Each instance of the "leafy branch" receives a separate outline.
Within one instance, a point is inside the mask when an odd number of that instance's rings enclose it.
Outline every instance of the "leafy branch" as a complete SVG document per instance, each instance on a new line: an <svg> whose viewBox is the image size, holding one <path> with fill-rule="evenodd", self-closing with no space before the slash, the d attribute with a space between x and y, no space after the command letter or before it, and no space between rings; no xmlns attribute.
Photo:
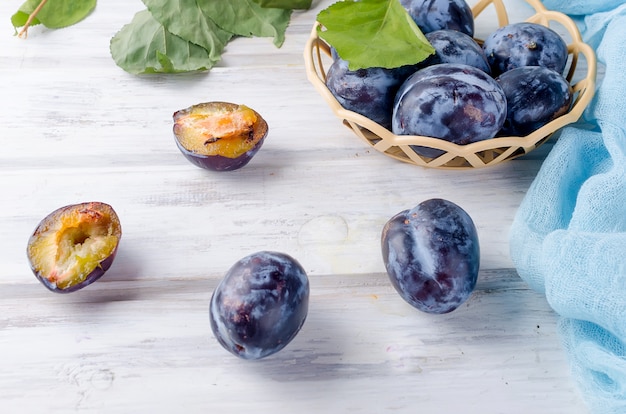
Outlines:
<svg viewBox="0 0 626 414"><path fill-rule="evenodd" d="M293 9L309 9L313 0L142 0L147 9L136 13L132 21L120 29L111 39L110 52L117 65L132 74L157 73L170 73L209 70L220 60L225 45L235 37L272 37L276 47L282 46ZM29 27L40 24L48 28L60 28L75 24L87 17L95 8L97 0L27 0L10 19L19 37L26 38Z"/></svg>
<svg viewBox="0 0 626 414"><path fill-rule="evenodd" d="M27 37L27 33L28 29L35 19L37 15L42 8L47 2L49 0L42 0L39 4L28 17L22 29L18 34L18 37L25 38Z"/></svg>

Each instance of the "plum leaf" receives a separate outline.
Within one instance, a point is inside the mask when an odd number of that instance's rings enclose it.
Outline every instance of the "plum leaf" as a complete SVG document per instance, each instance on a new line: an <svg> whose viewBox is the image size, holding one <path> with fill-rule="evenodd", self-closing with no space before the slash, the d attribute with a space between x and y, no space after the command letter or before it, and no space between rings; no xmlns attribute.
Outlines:
<svg viewBox="0 0 626 414"><path fill-rule="evenodd" d="M296 9L303 9L305 10L310 8L313 0L252 0L258 4L262 7L273 8Z"/></svg>
<svg viewBox="0 0 626 414"><path fill-rule="evenodd" d="M216 61L220 59L224 47L233 36L231 32L226 31L217 26L215 22L200 8L196 0L142 0L155 20L165 27L167 31L194 44L206 49L211 59Z"/></svg>
<svg viewBox="0 0 626 414"><path fill-rule="evenodd" d="M318 28L318 35L335 48L340 57L349 62L349 69L354 70L372 67L392 68L419 63L434 53L434 49L425 36L398 0L343 0L335 3L318 13L317 20L322 26Z"/></svg>
<svg viewBox="0 0 626 414"><path fill-rule="evenodd" d="M137 12L131 22L123 27L112 39L110 45L111 54L116 64L128 72L134 74L157 73L167 73L209 70L217 61L206 49L171 33L156 20L148 10Z"/></svg>
<svg viewBox="0 0 626 414"><path fill-rule="evenodd" d="M32 13L33 12L25 12L20 9L15 13L11 17L11 22L15 29L22 27L26 25ZM30 23L30 26L34 26L42 23L37 18L33 16Z"/></svg>
<svg viewBox="0 0 626 414"><path fill-rule="evenodd" d="M11 16L11 22L15 29L17 35L24 38L27 37L29 27L41 24L48 28L56 29L66 27L74 24L84 19L96 7L96 0L26 0L20 7L17 12ZM18 32L17 30L18 26L22 29Z"/></svg>
<svg viewBox="0 0 626 414"><path fill-rule="evenodd" d="M199 6L203 13L212 18L219 27L236 35L247 37L273 37L275 46L279 47L284 43L285 37L285 32L290 20L292 9L262 7L253 0L230 0L228 1L212 1L200 2Z"/></svg>
<svg viewBox="0 0 626 414"><path fill-rule="evenodd" d="M30 25L41 23L46 27L55 29L70 26L82 20L90 14L96 6L96 0L26 0L20 7L18 11L12 16L11 21L15 28L25 26L30 15L36 12L36 22L31 21ZM43 1L44 3L38 11L37 8Z"/></svg>

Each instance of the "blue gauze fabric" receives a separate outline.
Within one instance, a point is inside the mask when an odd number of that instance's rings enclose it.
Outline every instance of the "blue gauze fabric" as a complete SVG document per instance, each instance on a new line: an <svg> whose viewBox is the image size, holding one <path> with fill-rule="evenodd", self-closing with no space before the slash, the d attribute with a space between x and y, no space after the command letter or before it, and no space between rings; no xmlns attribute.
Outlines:
<svg viewBox="0 0 626 414"><path fill-rule="evenodd" d="M585 41L596 50L599 69L604 67L604 75L598 77L597 91L581 122L563 129L532 183L517 212L510 231L510 253L519 275L534 289L544 294L551 307L560 315L559 328L572 369L572 374L591 412L602 414L626 414L626 0L543 0L546 8L566 13L576 22Z"/></svg>

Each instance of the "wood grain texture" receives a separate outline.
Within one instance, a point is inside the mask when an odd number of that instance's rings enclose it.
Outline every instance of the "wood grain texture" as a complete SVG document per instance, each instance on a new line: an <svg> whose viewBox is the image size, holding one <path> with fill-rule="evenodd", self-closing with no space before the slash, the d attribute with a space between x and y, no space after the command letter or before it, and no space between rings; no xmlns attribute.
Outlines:
<svg viewBox="0 0 626 414"><path fill-rule="evenodd" d="M331 0L315 1L313 10L294 13L283 48L275 48L270 39L241 38L229 44L220 64L207 74L132 76L116 67L108 52L109 39L144 6L140 1L103 0L85 21L60 31L33 28L27 40L14 38L9 18L22 2L0 1L0 125L2 145L0 157L0 412L85 413L303 412L586 413L571 378L556 328L557 318L542 296L532 291L516 275L508 253L508 230L518 205L552 144L547 144L527 156L491 169L460 172L429 170L398 162L369 149L338 121L305 77L302 52L317 12L331 4ZM380 252L380 231L389 217L430 197L444 197L459 204L474 218L481 242L481 271L477 291L460 310L438 317L422 314L406 305L388 284ZM298 258L310 276L312 293L309 317L298 337L281 352L261 362L239 361L221 348L210 334L207 302L222 275L240 257L262 249L280 250ZM72 295L53 295L36 281L26 262L26 241L39 221L51 211L66 204L95 200L110 203L122 219L123 235L117 259L102 281ZM210 99L244 103L264 115L271 129L263 149L245 168L229 173L210 173L190 165L177 150L171 132L173 111ZM508 0L511 21L530 12L522 1Z"/></svg>

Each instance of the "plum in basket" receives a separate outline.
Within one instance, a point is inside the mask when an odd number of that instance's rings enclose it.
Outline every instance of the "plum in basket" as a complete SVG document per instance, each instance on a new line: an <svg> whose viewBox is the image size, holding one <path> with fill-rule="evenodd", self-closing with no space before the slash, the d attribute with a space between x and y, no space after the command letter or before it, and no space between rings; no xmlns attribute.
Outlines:
<svg viewBox="0 0 626 414"><path fill-rule="evenodd" d="M122 233L119 217L110 205L100 202L87 202L62 207L52 212L39 223L27 243L27 256L32 270L39 281L51 291L59 293L68 293L81 289L99 279L111 266L115 257Z"/></svg>
<svg viewBox="0 0 626 414"><path fill-rule="evenodd" d="M482 48L472 37L464 33L455 30L441 29L429 33L425 35L428 40L435 50L435 54L428 58L425 63L429 65L441 63L456 63L465 64L476 67L490 74L491 70L489 64Z"/></svg>
<svg viewBox="0 0 626 414"><path fill-rule="evenodd" d="M392 118L392 132L398 135L417 135L438 138L462 145L493 138L503 126L506 116L506 97L501 87L490 75L475 67L463 64L443 63L424 68L411 75L402 85L396 94ZM433 158L442 154L442 150L420 146L412 146L413 151L421 155Z"/></svg>
<svg viewBox="0 0 626 414"><path fill-rule="evenodd" d="M374 121L388 129L391 127L391 116L395 94L402 83L413 73L418 69L419 65L409 65L393 68L372 67L354 70L350 70L347 61L336 56L326 75L326 86L342 107L362 115Z"/></svg>
<svg viewBox="0 0 626 414"><path fill-rule="evenodd" d="M210 324L215 337L224 348L242 359L260 359L278 352L294 339L304 323L308 312L309 292L309 281L304 269L295 259L283 253L267 251L261 251L242 258L231 267L213 293L210 304Z"/></svg>
<svg viewBox="0 0 626 414"><path fill-rule="evenodd" d="M188 108L176 111L173 116L174 124L173 131L178 148L187 159L196 166L209 170L220 171L226 171L235 170L245 166L260 149L268 133L268 124L259 113L244 105L240 105L227 102L209 102L194 105Z"/></svg>
<svg viewBox="0 0 626 414"><path fill-rule="evenodd" d="M471 8L465 0L400 0L400 2L424 34L437 30L444 29L457 30L470 36L474 36L474 19Z"/></svg>
<svg viewBox="0 0 626 414"><path fill-rule="evenodd" d="M563 73L568 57L567 45L563 38L555 31L538 23L526 22L518 22L509 24L499 28L486 37L483 44L483 49L491 67L492 76L497 76L511 69L526 66L542 66Z"/></svg>
<svg viewBox="0 0 626 414"><path fill-rule="evenodd" d="M475 287L479 269L480 253L478 235L471 217L460 207L454 203L443 199L429 199L411 209L402 211L391 218L385 225L382 232L382 251L385 266L392 285L404 300L414 307L427 313L440 314L451 312L456 309L469 298Z"/></svg>
<svg viewBox="0 0 626 414"><path fill-rule="evenodd" d="M558 72L541 66L529 66L512 69L502 74L495 80L502 86L507 98L507 116L500 135L523 136L531 133L556 118L568 112L573 98L572 88L568 81Z"/></svg>

